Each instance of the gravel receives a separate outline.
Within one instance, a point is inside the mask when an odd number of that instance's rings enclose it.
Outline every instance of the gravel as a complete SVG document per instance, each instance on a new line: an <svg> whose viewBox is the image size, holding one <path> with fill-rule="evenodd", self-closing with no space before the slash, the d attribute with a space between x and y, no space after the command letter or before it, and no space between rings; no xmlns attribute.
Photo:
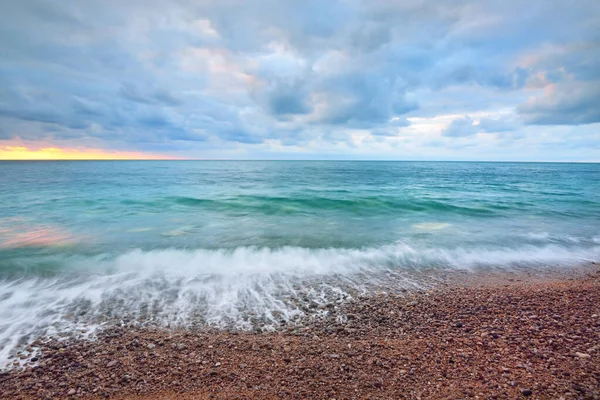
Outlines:
<svg viewBox="0 0 600 400"><path fill-rule="evenodd" d="M583 277L531 283L524 279L506 284L452 286L427 292L372 296L330 309L322 319L274 333L163 330L112 328L102 332L96 341L38 341L38 364L0 374L0 399L108 398L145 400L213 398L232 399L300 398L339 399L418 399L463 398L600 399L600 274L599 270Z"/></svg>

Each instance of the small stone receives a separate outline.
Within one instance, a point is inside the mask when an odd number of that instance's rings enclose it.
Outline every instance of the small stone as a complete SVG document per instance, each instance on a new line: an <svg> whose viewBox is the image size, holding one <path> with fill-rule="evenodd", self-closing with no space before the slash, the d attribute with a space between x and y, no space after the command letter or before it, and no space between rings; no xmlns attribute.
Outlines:
<svg viewBox="0 0 600 400"><path fill-rule="evenodd" d="M153 349L157 346L156 345L152 343L148 343L150 344L147 344L147 348L149 349Z"/></svg>
<svg viewBox="0 0 600 400"><path fill-rule="evenodd" d="M585 353L576 352L575 354L578 358L585 359L592 357L589 354Z"/></svg>
<svg viewBox="0 0 600 400"><path fill-rule="evenodd" d="M213 365L216 367L220 367L222 364L219 362L218 362Z"/></svg>
<svg viewBox="0 0 600 400"><path fill-rule="evenodd" d="M456 323L455 327L460 328L464 327L463 326L463 324L459 322L460 323Z"/></svg>
<svg viewBox="0 0 600 400"><path fill-rule="evenodd" d="M71 396L76 394L76 390L73 388L69 390L67 394L67 395Z"/></svg>
<svg viewBox="0 0 600 400"><path fill-rule="evenodd" d="M116 360L112 360L114 361L109 361L111 362L107 363L106 367L109 368L110 368L117 364L117 361Z"/></svg>
<svg viewBox="0 0 600 400"><path fill-rule="evenodd" d="M532 395L533 394L532 390L528 389L526 389L522 391L522 395L526 397L528 397Z"/></svg>

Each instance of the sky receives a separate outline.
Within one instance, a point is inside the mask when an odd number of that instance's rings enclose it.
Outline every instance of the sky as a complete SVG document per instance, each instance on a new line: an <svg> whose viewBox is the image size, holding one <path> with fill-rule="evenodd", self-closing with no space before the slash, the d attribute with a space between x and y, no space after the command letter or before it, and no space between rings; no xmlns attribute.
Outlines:
<svg viewBox="0 0 600 400"><path fill-rule="evenodd" d="M0 159L21 158L188 158L211 159L322 159L600 161L600 0L385 1L245 0L21 0L0 2Z"/></svg>

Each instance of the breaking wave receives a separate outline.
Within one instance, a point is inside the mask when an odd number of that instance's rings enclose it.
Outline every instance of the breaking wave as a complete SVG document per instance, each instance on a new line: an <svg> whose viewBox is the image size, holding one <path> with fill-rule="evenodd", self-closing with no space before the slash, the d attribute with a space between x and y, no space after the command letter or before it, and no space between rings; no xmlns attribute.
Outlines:
<svg viewBox="0 0 600 400"><path fill-rule="evenodd" d="M504 269L553 265L573 265L600 259L600 246L570 247L555 245L530 245L510 249L416 248L400 243L381 247L360 249L316 249L285 247L277 249L242 247L232 250L190 250L172 249L149 251L135 250L120 255L72 256L51 260L61 264L60 273L45 275L32 274L18 278L5 277L0 284L0 367L6 361L14 348L41 335L89 335L99 327L112 324L131 324L183 327L207 326L230 329L276 329L303 317L309 317L325 312L326 308L350 299L360 293L429 287L436 284L444 270L491 268ZM21 262L34 262L28 258Z"/></svg>

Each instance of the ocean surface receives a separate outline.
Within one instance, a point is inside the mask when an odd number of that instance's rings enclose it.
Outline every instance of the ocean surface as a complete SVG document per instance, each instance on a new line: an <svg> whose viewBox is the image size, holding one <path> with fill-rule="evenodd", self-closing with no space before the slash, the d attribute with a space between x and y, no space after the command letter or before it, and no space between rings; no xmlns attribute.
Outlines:
<svg viewBox="0 0 600 400"><path fill-rule="evenodd" d="M245 329L275 329L301 317L326 312L322 305L339 303L363 293L434 286L441 273L450 270L545 268L549 266L572 266L600 259L600 164L428 162L278 161L80 161L76 162L0 162L0 366L16 348L39 335L91 335L99 327L122 323L176 327L208 326Z"/></svg>

